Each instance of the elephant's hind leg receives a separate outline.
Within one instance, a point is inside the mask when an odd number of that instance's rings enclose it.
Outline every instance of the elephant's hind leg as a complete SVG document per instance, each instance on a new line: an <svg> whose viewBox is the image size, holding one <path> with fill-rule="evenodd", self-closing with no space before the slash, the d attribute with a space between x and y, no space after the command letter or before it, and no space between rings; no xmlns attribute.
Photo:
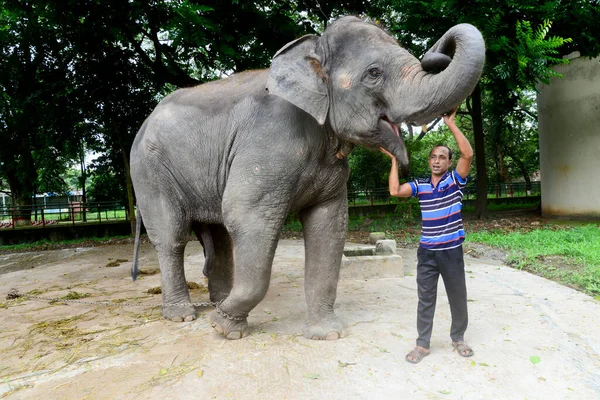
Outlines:
<svg viewBox="0 0 600 400"><path fill-rule="evenodd" d="M162 311L165 318L176 322L191 321L195 319L195 309L190 300L187 284L184 272L184 264L183 260L185 244L177 243L179 244L159 245L156 246L161 272L161 283L163 307Z"/></svg>
<svg viewBox="0 0 600 400"><path fill-rule="evenodd" d="M231 291L233 283L233 246L231 238L225 227L218 224L205 224L202 232L194 223L194 230L197 236L203 237L202 243L205 248L205 264L203 272L208 278L208 286L210 294L210 300L213 302L219 302L225 300Z"/></svg>
<svg viewBox="0 0 600 400"><path fill-rule="evenodd" d="M303 210L299 215L303 226L305 245L305 290L308 309L308 319L303 334L308 339L338 339L343 336L343 325L339 318L334 314L334 307L347 225L347 215L346 196L344 191L343 196L335 200Z"/></svg>
<svg viewBox="0 0 600 400"><path fill-rule="evenodd" d="M189 239L190 225L185 219L173 206L163 201L159 197L138 205L143 207L144 222L149 238L156 248L161 272L161 287L163 306L162 312L164 317L173 321L190 321L195 319L195 308L190 302L190 298L184 271L184 249Z"/></svg>

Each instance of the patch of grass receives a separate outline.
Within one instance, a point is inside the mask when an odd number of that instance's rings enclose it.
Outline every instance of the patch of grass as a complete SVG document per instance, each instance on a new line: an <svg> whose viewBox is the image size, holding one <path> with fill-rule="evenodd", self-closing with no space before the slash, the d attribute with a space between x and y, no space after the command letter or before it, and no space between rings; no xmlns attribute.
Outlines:
<svg viewBox="0 0 600 400"><path fill-rule="evenodd" d="M154 275L159 273L161 271L157 268L150 268L146 269L139 269L139 274L142 275Z"/></svg>
<svg viewBox="0 0 600 400"><path fill-rule="evenodd" d="M147 290L147 293L152 294L161 294L162 292L162 290L160 286L156 287L154 287Z"/></svg>
<svg viewBox="0 0 600 400"><path fill-rule="evenodd" d="M129 261L126 259L117 259L113 261L111 261L108 263L107 263L105 267L116 267L121 265L121 263Z"/></svg>
<svg viewBox="0 0 600 400"><path fill-rule="evenodd" d="M201 293L208 293L208 288L205 286L192 281L187 281L187 286L189 290L197 290ZM156 287L154 287L147 290L147 293L152 294L161 294L162 290L160 286Z"/></svg>
<svg viewBox="0 0 600 400"><path fill-rule="evenodd" d="M109 238L105 237L103 238L84 238L69 240L55 241L51 241L47 239L43 239L35 242L0 246L0 254L5 253L32 251L39 251L56 249L74 247L85 245L85 246L102 245L114 242L120 242L126 240L131 240L131 236L115 236Z"/></svg>
<svg viewBox="0 0 600 400"><path fill-rule="evenodd" d="M92 296L88 293L81 293L73 291L74 292L70 292L66 295L62 297L61 298L61 299L68 300L73 300L85 298Z"/></svg>
<svg viewBox="0 0 600 400"><path fill-rule="evenodd" d="M526 270L541 276L569 285L593 296L600 296L600 226L589 224L584 226L580 226L564 229L537 229L527 232L493 232L487 231L473 232L467 235L467 242L479 242L506 250L508 254L508 261L514 268Z"/></svg>

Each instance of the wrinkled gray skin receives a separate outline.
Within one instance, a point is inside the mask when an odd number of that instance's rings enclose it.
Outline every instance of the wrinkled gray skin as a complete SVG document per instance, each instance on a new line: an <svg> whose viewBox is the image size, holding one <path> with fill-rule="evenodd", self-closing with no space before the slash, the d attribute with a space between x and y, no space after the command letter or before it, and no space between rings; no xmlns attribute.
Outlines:
<svg viewBox="0 0 600 400"><path fill-rule="evenodd" d="M398 132L398 125L404 121L420 124L425 123L460 104L473 89L481 74L485 50L481 34L471 25L459 25L448 31L420 62L380 28L353 17L344 17L328 27L321 37L306 36L288 44L275 55L270 69L238 73L226 79L175 91L159 104L140 129L131 150L131 174L137 199L137 206L148 234L158 253L162 279L163 316L174 321L192 320L196 312L193 306L171 304L190 301L183 268L184 249L192 230L204 244L211 301L223 301L220 307L225 313L243 319L231 320L214 311L210 316L213 326L227 338L238 339L248 335L247 314L263 299L269 286L272 262L284 220L290 211L297 211L303 226L306 259L305 272L305 293L309 313L303 336L314 339L336 339L342 336L343 324L333 312L347 223L347 202L346 183L349 173L346 155L356 143L373 149L386 148L406 169L408 160L404 143ZM132 276L137 274L137 235Z"/></svg>

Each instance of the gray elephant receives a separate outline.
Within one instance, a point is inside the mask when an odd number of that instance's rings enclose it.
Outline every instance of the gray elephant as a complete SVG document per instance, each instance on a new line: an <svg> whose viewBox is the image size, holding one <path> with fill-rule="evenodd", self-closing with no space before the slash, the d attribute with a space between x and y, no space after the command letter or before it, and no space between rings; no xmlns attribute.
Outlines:
<svg viewBox="0 0 600 400"><path fill-rule="evenodd" d="M269 285L272 264L281 229L289 212L296 211L302 224L305 246L305 291L308 314L303 336L314 339L339 339L344 326L333 311L347 226L347 201L346 184L349 172L346 156L356 143L373 149L386 148L405 169L409 161L398 125L402 123L423 124L459 105L475 87L483 68L485 48L480 32L471 25L461 24L450 29L419 62L380 27L353 17L344 17L331 24L320 37L308 35L289 43L275 54L270 69L243 72L224 79L176 91L162 100L140 129L131 150L131 174L137 199L138 218L132 275L137 276L139 234L142 218L149 238L157 250L162 278L163 316L174 321L193 320L195 315L186 284L183 265L184 249L192 230L204 245L209 289L211 301L222 302L210 316L213 327L229 339L240 339L248 334L247 314L264 298Z"/></svg>

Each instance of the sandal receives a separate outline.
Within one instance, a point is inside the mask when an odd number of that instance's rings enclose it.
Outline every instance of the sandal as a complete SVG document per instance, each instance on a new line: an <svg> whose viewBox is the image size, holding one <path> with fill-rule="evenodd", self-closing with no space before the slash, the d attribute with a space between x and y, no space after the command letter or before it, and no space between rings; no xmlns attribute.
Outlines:
<svg viewBox="0 0 600 400"><path fill-rule="evenodd" d="M457 342L452 342L452 345L456 350L460 356L465 357L470 357L474 355L474 352L470 346L464 341L459 341Z"/></svg>
<svg viewBox="0 0 600 400"><path fill-rule="evenodd" d="M417 346L407 354L405 358L409 363L415 364L419 363L422 359L430 354L430 351L423 348L419 346Z"/></svg>

